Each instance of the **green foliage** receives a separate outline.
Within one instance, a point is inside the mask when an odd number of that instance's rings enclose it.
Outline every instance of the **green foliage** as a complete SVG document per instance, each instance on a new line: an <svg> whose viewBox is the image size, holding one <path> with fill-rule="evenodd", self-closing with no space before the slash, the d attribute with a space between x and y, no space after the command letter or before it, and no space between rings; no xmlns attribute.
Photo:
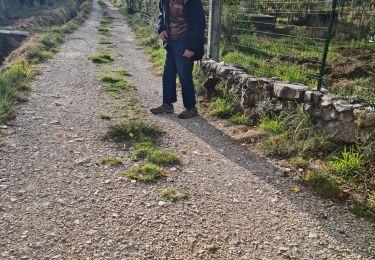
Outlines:
<svg viewBox="0 0 375 260"><path fill-rule="evenodd" d="M106 91L113 92L118 92L122 90L136 89L136 85L128 81L124 78L124 75L131 75L125 70L114 70L111 72L109 72L103 75L100 80L105 84L103 86Z"/></svg>
<svg viewBox="0 0 375 260"><path fill-rule="evenodd" d="M125 176L129 179L135 180L143 182L154 182L159 178L166 175L165 171L160 167L156 165L152 164L146 164L142 166L135 167L131 169L125 173Z"/></svg>
<svg viewBox="0 0 375 260"><path fill-rule="evenodd" d="M106 51L101 51L95 55L89 57L88 59L94 62L94 63L103 64L110 63L114 61L114 54L112 52Z"/></svg>
<svg viewBox="0 0 375 260"><path fill-rule="evenodd" d="M361 149L357 147L351 146L350 147L344 146L344 149L339 156L333 155L330 162L328 163L329 167L340 174L347 176L347 177L356 178L363 174L366 168L367 162L367 157L365 153Z"/></svg>
<svg viewBox="0 0 375 260"><path fill-rule="evenodd" d="M118 158L114 157L102 157L101 160L101 164L106 165L113 166L117 166L122 165L122 161Z"/></svg>
<svg viewBox="0 0 375 260"><path fill-rule="evenodd" d="M235 105L233 100L225 98L219 97L212 102L212 106L209 113L210 115L217 116L223 118L229 118L235 114Z"/></svg>
<svg viewBox="0 0 375 260"><path fill-rule="evenodd" d="M230 120L230 122L236 125L244 125L249 126L253 125L253 121L249 115L245 114L236 113Z"/></svg>
<svg viewBox="0 0 375 260"><path fill-rule="evenodd" d="M300 156L295 157L291 158L290 162L296 166L296 167L301 168L307 168L309 166L309 162L302 157Z"/></svg>
<svg viewBox="0 0 375 260"><path fill-rule="evenodd" d="M108 115L102 114L100 114L99 117L99 119L103 120L107 120L108 121L112 119L112 117Z"/></svg>
<svg viewBox="0 0 375 260"><path fill-rule="evenodd" d="M280 118L276 117L265 117L261 120L260 127L261 129L267 132L277 134L283 132L285 125L284 127L284 123Z"/></svg>
<svg viewBox="0 0 375 260"><path fill-rule="evenodd" d="M12 107L13 103L19 100L20 94L21 92L29 89L27 82L30 78L32 74L31 69L26 61L23 61L19 63L11 66L4 71L0 76L0 124L4 124L14 116L14 111Z"/></svg>
<svg viewBox="0 0 375 260"><path fill-rule="evenodd" d="M318 171L310 171L305 177L305 181L315 189L318 194L324 198L335 198L339 196L341 192L339 185L331 178L325 173Z"/></svg>
<svg viewBox="0 0 375 260"><path fill-rule="evenodd" d="M118 142L124 142L133 144L136 143L155 143L156 139L163 133L159 129L152 125L143 121L139 120L131 120L133 121L126 122L110 127L106 137L111 139L115 139Z"/></svg>
<svg viewBox="0 0 375 260"><path fill-rule="evenodd" d="M183 190L179 190L174 188L169 188L164 190L159 194L164 198L164 199L172 202L176 202L180 200L187 199L189 195L187 191Z"/></svg>
<svg viewBox="0 0 375 260"><path fill-rule="evenodd" d="M169 165L178 164L180 163L180 159L176 154L166 151L161 150L154 148L151 144L147 143L146 144L142 143L144 144L137 145L134 150L132 154L135 159L147 159L148 162L158 165L162 166Z"/></svg>

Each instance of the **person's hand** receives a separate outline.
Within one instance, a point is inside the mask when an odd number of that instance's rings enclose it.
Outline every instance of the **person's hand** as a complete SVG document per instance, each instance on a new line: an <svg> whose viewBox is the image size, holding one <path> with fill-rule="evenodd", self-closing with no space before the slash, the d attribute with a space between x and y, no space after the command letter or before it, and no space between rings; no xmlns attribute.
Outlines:
<svg viewBox="0 0 375 260"><path fill-rule="evenodd" d="M184 57L191 58L194 54L195 53L191 51L187 49L186 49L183 55Z"/></svg>
<svg viewBox="0 0 375 260"><path fill-rule="evenodd" d="M167 41L168 37L168 35L166 31L162 31L164 32L161 32L159 36L160 38L163 42L166 41Z"/></svg>

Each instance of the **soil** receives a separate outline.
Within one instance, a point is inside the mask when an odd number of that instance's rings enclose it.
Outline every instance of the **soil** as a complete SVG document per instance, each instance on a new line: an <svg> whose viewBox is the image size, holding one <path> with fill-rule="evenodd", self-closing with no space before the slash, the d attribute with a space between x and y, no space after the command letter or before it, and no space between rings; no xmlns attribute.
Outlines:
<svg viewBox="0 0 375 260"><path fill-rule="evenodd" d="M117 9L110 7L109 14L115 18L111 40L120 56L110 67L96 66L87 59L100 49L97 29L101 15L99 7L95 0L93 12L85 24L67 39L54 59L45 64L44 72L32 84L33 88L29 102L21 106L18 118L2 130L5 136L0 158L0 255L4 259L257 259L375 259L375 224L356 217L345 209L329 201L322 201L301 187L299 193L290 190L300 184L291 178L286 178L283 172L271 163L250 152L220 130L217 124L200 117L184 120L179 120L175 114L159 116L146 115L148 119L166 132L160 143L162 148L179 153L183 165L167 168L168 176L151 185L128 181L123 176L123 171L141 163L132 161L130 148L100 139L112 123L98 119L99 114L111 114L115 121L126 120L120 106L129 107L133 101L128 96L137 95L140 105L149 108L161 103L161 77L152 73L152 66L135 36ZM134 75L131 79L138 87L138 92L107 96L96 79L104 69L120 67L128 69ZM163 201L159 192L170 187L189 192L189 198L175 203ZM123 166L109 167L98 163L103 156L115 156L122 159ZM182 111L181 99L175 110Z"/></svg>

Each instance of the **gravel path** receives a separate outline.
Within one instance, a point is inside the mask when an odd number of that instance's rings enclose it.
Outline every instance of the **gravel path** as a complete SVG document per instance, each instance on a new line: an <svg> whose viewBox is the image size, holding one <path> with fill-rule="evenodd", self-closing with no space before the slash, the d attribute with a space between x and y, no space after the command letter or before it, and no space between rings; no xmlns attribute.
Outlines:
<svg viewBox="0 0 375 260"><path fill-rule="evenodd" d="M101 141L99 137L106 132L109 123L98 119L99 113L110 114L119 117L121 113L115 109L124 97L112 97L104 94L95 78L101 70L86 59L99 48L97 29L101 13L96 2L93 11L86 24L69 37L55 58L45 65L44 71L34 83L30 101L22 107L19 117L8 128L0 158L0 259L233 259L375 259L375 225L355 217L341 207L319 199L308 192L292 193L293 180L286 178L274 167L237 144L203 118L181 121L174 115L156 117L150 116L151 120L168 132L161 145L176 152L182 157L183 165L176 169L171 169L168 177L151 186L127 181L120 174L126 169L133 166L129 153L110 142ZM160 78L152 74L152 67L123 18L115 8L108 11L115 19L112 40L121 56L113 66L125 67L133 73L132 81L140 87L137 94L142 105L149 108L160 101ZM168 187L184 188L190 192L189 200L176 203L160 203L159 191ZM122 157L124 166L112 168L98 164L101 157L106 155Z"/></svg>

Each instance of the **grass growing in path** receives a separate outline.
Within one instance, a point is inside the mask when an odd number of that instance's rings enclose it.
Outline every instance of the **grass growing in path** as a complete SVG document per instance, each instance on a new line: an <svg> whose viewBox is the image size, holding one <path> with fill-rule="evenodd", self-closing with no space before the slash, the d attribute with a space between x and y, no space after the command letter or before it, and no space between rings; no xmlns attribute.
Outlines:
<svg viewBox="0 0 375 260"><path fill-rule="evenodd" d="M113 62L115 58L113 53L109 51L105 51L103 50L101 51L95 55L89 57L88 59L95 63L100 64L106 64L111 63Z"/></svg>
<svg viewBox="0 0 375 260"><path fill-rule="evenodd" d="M172 202L176 202L180 200L187 199L189 195L187 191L183 190L179 190L174 188L169 188L164 190L160 193L161 197L162 197L167 200Z"/></svg>
<svg viewBox="0 0 375 260"><path fill-rule="evenodd" d="M128 76L130 76L130 73L126 70L113 70L110 72L108 72L102 75L100 80L105 84L103 86L106 91L113 92L117 92L122 90L135 89L137 88L136 85L130 82L123 77Z"/></svg>
<svg viewBox="0 0 375 260"><path fill-rule="evenodd" d="M154 182L159 178L166 175L165 171L160 167L156 165L152 164L144 164L146 165L134 167L126 172L125 171L125 176L129 179L135 180L143 182Z"/></svg>
<svg viewBox="0 0 375 260"><path fill-rule="evenodd" d="M113 126L111 126L106 136L104 137L116 140L118 142L123 142L132 144L139 143L155 143L157 138L162 135L161 130L154 126L141 120L131 120L133 121L126 122Z"/></svg>
<svg viewBox="0 0 375 260"><path fill-rule="evenodd" d="M99 117L99 119L108 121L112 119L112 117L108 115L102 114L100 114Z"/></svg>
<svg viewBox="0 0 375 260"><path fill-rule="evenodd" d="M117 166L122 165L122 161L118 158L114 157L102 157L100 162L102 163L100 164L112 166Z"/></svg>
<svg viewBox="0 0 375 260"><path fill-rule="evenodd" d="M136 159L145 159L149 162L161 166L179 164L180 162L180 158L174 153L157 149L152 146L153 145L147 144L141 144L136 146L132 156Z"/></svg>

